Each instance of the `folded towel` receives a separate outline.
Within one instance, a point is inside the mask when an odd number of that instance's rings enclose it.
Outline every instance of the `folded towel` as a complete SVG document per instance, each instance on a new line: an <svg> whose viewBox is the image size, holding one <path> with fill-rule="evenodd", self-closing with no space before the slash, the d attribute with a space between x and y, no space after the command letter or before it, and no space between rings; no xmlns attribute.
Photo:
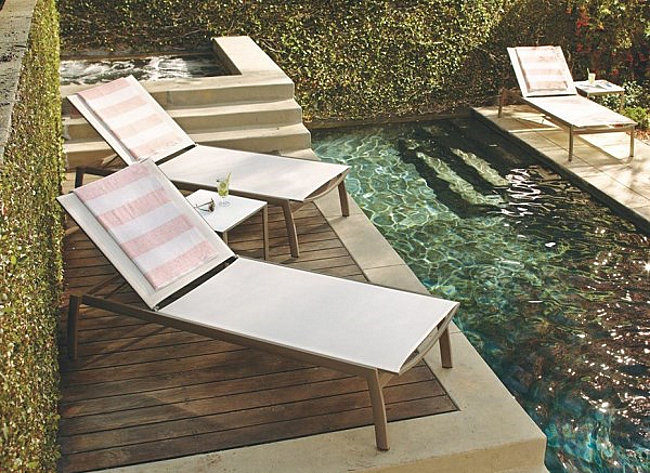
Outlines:
<svg viewBox="0 0 650 473"><path fill-rule="evenodd" d="M171 190L165 185L164 177L151 160L134 164L102 179L78 188L73 191L141 271L155 289L159 289L171 283L198 266L218 256L218 249L207 240L192 220L193 214L188 215L171 194Z"/></svg>
<svg viewBox="0 0 650 473"><path fill-rule="evenodd" d="M529 93L544 92L550 95L557 94L574 94L571 86L573 82L565 60L560 48L552 46L540 46L538 47L526 47L516 48L517 55L526 84Z"/></svg>
<svg viewBox="0 0 650 473"><path fill-rule="evenodd" d="M179 126L169 116L146 92L133 76L128 76L79 92L78 96L82 99L95 116L102 122L107 130L117 139L130 155L134 162L149 158L156 160L170 154L192 142Z"/></svg>

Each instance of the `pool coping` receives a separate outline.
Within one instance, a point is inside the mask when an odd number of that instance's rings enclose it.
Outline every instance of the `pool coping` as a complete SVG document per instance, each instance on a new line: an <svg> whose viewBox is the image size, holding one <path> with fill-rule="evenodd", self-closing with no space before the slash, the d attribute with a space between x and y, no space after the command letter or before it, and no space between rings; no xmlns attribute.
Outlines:
<svg viewBox="0 0 650 473"><path fill-rule="evenodd" d="M477 107L473 109L474 115L514 143L522 146L551 168L646 232L650 232L650 145L639 140L635 140L635 157L631 160L627 157L630 136L625 132L594 135L580 135L575 138L574 155L572 162L568 162L568 132L551 123L543 114L525 105L511 105L504 108L502 116L498 118L498 106Z"/></svg>

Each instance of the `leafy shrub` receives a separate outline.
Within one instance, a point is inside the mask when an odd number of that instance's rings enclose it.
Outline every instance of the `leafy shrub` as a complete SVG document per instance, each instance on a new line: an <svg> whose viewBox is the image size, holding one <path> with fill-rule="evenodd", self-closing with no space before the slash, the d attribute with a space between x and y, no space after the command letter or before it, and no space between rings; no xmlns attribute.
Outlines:
<svg viewBox="0 0 650 473"><path fill-rule="evenodd" d="M599 76L604 76L614 81L631 80L642 82L650 79L650 7L645 0L571 0L567 11L575 17L574 58L576 63L584 72L587 67Z"/></svg>
<svg viewBox="0 0 650 473"><path fill-rule="evenodd" d="M650 109L645 107L626 107L624 110L624 114L634 120L639 124L639 128L646 130L650 129Z"/></svg>
<svg viewBox="0 0 650 473"><path fill-rule="evenodd" d="M58 17L53 0L38 0L36 5L29 37L28 49L23 59L17 99L13 110L10 134L0 169L0 392L0 472L33 472L54 471L58 454L56 443L58 378L56 331L61 285L62 266L60 246L61 238L61 213L54 199L59 194L63 168L58 70Z"/></svg>
<svg viewBox="0 0 650 473"><path fill-rule="evenodd" d="M641 61L647 53L647 11L639 0L495 0L469 1L447 0L366 0L303 1L225 0L218 2L202 0L60 0L63 45L66 52L75 53L91 50L148 52L175 49L194 50L207 47L210 36L247 35L253 38L296 83L296 94L307 119L349 119L400 116L447 110L460 106L481 104L497 93L501 86L514 86L514 76L506 54L507 46L538 44L557 44L563 47L576 71L584 71L587 66L586 44L603 58L597 60L611 70L618 66L616 79L638 79L637 68L624 66L629 52ZM611 38L617 40L610 49L607 43Z"/></svg>
<svg viewBox="0 0 650 473"><path fill-rule="evenodd" d="M285 71L296 83L297 95L307 118L360 118L407 115L447 109L459 105L479 102L496 93L511 70L505 54L506 45L543 41L562 42L567 30L573 28L573 21L558 22L557 11L565 12L566 2L562 0L488 0L478 2L460 2L456 0L414 0L407 2L376 0L361 2L346 0L327 2L241 0L117 0L109 3L98 0L61 0L60 5L64 51L73 53L92 49L146 51L180 48L192 50L206 46L210 36L250 35Z"/></svg>

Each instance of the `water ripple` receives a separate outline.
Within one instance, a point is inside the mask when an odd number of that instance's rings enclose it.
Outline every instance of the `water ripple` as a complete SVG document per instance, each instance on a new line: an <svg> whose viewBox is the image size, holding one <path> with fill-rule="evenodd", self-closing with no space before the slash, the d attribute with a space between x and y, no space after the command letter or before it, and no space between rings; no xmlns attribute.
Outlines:
<svg viewBox="0 0 650 473"><path fill-rule="evenodd" d="M650 238L575 187L520 152L513 152L477 122L439 121L429 125L410 125L314 133L314 149L323 159L352 165L352 172L347 184L352 195L432 294L461 301L457 324L548 437L547 466L553 472L613 472L638 473L650 471L650 273ZM449 181L464 191L456 193Z"/></svg>

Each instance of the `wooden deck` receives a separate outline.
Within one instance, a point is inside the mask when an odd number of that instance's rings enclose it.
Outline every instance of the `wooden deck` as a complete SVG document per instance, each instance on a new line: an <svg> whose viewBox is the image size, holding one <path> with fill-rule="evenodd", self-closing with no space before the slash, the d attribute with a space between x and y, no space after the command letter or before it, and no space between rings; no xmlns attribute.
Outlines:
<svg viewBox="0 0 650 473"><path fill-rule="evenodd" d="M79 358L74 363L68 360L65 347L61 347L62 396L60 407L61 420L59 437L62 453L59 470L63 472L86 471L153 461L316 434L372 424L369 396L363 380L330 370L312 366L184 332L91 308L83 308L79 336ZM280 208L270 207L271 261L295 267L358 280L365 280L363 274L315 206L309 205L296 214L302 254L298 260L291 259ZM423 363L385 388L389 421L447 412L457 409L428 367ZM88 288L114 274L114 270L84 235L79 232L67 237L65 247L66 291ZM229 233L231 246L239 255L262 258L261 216L255 216ZM119 299L138 303L138 297L128 288L119 293ZM62 330L65 334L65 318L63 314Z"/></svg>

